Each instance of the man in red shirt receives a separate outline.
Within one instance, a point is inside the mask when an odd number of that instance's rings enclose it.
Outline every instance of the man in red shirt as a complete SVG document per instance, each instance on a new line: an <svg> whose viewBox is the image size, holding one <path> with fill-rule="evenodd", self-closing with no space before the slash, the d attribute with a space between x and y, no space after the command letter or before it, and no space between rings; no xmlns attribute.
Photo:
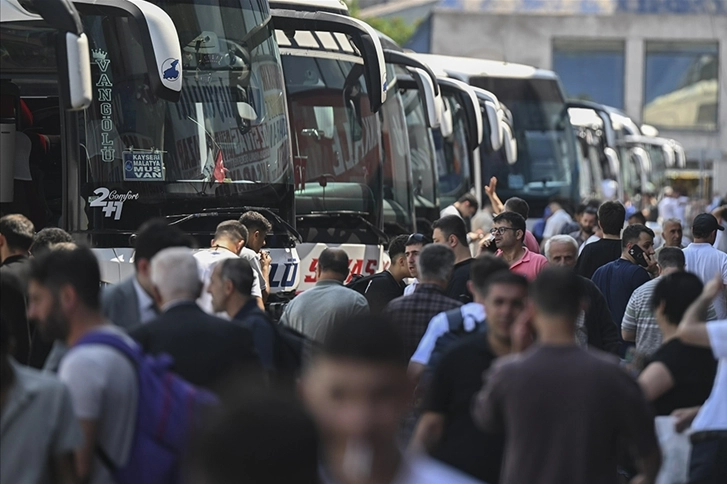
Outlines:
<svg viewBox="0 0 727 484"><path fill-rule="evenodd" d="M525 276L529 280L534 280L537 275L547 264L546 257L538 253L531 252L523 243L526 228L524 218L519 214L512 212L504 212L493 218L493 227L490 232L494 237L494 241L498 249L496 255L503 258L510 266L511 271Z"/></svg>

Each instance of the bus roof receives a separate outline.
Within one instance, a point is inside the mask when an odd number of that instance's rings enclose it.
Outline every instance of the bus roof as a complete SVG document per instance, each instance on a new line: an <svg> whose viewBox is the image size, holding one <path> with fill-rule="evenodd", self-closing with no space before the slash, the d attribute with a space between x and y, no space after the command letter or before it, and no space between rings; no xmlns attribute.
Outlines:
<svg viewBox="0 0 727 484"><path fill-rule="evenodd" d="M342 0L271 0L269 3L272 8L313 11L321 11L345 15L349 14L348 5Z"/></svg>
<svg viewBox="0 0 727 484"><path fill-rule="evenodd" d="M419 59L428 64L436 72L441 73L446 72L447 74L456 73L468 77L495 77L502 78L547 79L558 80L557 75L552 71L541 69L526 65L497 61L463 57L426 54L415 54Z"/></svg>

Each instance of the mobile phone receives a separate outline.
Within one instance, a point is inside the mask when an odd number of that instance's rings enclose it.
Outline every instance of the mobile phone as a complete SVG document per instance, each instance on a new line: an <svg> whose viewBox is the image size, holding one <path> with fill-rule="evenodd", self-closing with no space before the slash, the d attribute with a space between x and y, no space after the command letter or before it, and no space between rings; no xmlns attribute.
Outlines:
<svg viewBox="0 0 727 484"><path fill-rule="evenodd" d="M633 257L637 264L643 267L648 267L648 262L646 261L645 254L644 250L639 246L634 244L629 250L628 252L631 257Z"/></svg>

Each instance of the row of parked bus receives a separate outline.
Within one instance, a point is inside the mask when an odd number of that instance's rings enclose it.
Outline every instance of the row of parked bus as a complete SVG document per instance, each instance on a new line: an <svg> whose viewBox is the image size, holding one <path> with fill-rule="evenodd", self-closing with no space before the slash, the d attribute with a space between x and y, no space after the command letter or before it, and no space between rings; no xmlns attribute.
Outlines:
<svg viewBox="0 0 727 484"><path fill-rule="evenodd" d="M340 0L152 0L1 0L0 45L3 122L1 203L4 212L17 211L28 214L38 228L55 224L88 241L97 250L105 281L112 283L133 272L133 232L150 217L165 217L207 244L217 223L251 209L262 212L275 227L266 242L272 258L271 291L283 297L313 285L317 257L327 245L346 248L355 273L374 273L385 265L384 248L390 237L404 233L427 232L441 210L469 191L482 200L483 185L494 175L500 197L519 196L530 203L533 223L542 216L549 200L556 196L576 203L586 196L604 196L609 189L619 198L659 184L665 167L684 164L684 152L676 142L650 136L618 111L597 104L567 102L555 73L518 64L404 52L396 43L350 15Z"/></svg>

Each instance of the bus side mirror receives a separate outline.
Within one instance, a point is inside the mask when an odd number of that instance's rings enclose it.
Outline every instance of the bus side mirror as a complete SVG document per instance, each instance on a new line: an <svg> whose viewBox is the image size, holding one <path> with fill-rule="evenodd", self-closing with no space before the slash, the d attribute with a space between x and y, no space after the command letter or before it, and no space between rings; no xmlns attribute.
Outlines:
<svg viewBox="0 0 727 484"><path fill-rule="evenodd" d="M509 165L514 165L517 161L517 141L513 135L512 131L510 127L507 123L502 123L503 139L503 144L505 152L506 160Z"/></svg>
<svg viewBox="0 0 727 484"><path fill-rule="evenodd" d="M64 109L73 111L86 109L92 101L92 91L91 68L88 39L83 32L79 35L69 32L59 32L59 41L57 48L57 56L59 63L59 84L61 101Z"/></svg>

